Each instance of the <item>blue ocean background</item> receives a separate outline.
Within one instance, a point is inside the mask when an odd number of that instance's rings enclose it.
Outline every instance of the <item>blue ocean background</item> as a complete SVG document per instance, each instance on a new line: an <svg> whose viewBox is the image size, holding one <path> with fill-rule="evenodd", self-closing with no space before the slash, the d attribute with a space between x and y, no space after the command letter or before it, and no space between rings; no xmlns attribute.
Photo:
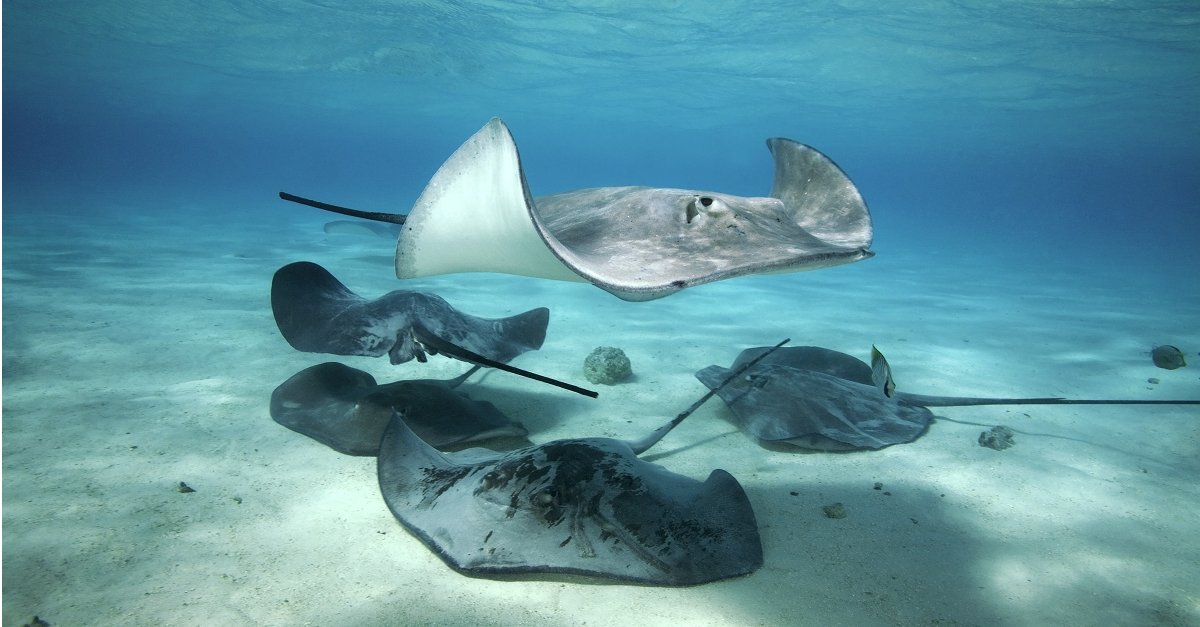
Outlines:
<svg viewBox="0 0 1200 627"><path fill-rule="evenodd" d="M1192 272L1199 266L1195 234L1200 233L1200 7L1184 2L916 2L887 8L871 2L705 2L45 2L9 1L4 6L4 185L7 211L22 211L25 194L45 193L160 199L165 220L180 198L226 198L240 211L283 211L273 194L281 189L367 210L405 212L441 161L491 116L501 116L514 130L534 195L588 186L643 184L760 195L769 190L771 170L763 139L782 135L817 147L841 165L859 185L876 219L877 248L992 249L1017 263L1030 258L1051 265L1056 258Z"/></svg>
<svg viewBox="0 0 1200 627"><path fill-rule="evenodd" d="M705 393L694 372L786 337L868 359L873 344L888 355L900 391L941 396L1200 399L1200 4L1197 0L631 1L243 0L3 0L3 624L70 624L905 625L1196 624L1200 619L1200 426L1194 406L945 407L917 441L849 455L781 450L742 433L727 406L713 398L645 457L697 480L722 467L743 484L761 527L765 565L753 574L693 588L660 588L535 577L517 580L461 576L402 528L380 497L374 459L343 456L270 420L271 390L304 367L334 359L384 380L457 377L466 366L440 356L424 364L298 352L281 337L271 310L272 274L294 260L317 261L366 299L397 289L429 290L471 314L499 318L544 305L553 312L545 346L520 357L519 366L581 384L583 359L597 344L624 347L636 375L589 400L490 370L463 386L529 427L531 442L583 437L641 438ZM628 303L590 285L481 273L396 280L393 238L326 232L333 215L278 199L280 190L366 211L406 213L445 158L495 115L511 128L534 196L596 186L641 185L759 196L771 191L773 167L764 139L782 136L816 147L841 166L862 192L874 218L874 258L834 269L725 279L650 302ZM980 430L1010 425L1018 444L1002 452L978 445ZM1191 363L1173 371L1154 365L1151 348L1176 344ZM827 519L821 506L843 502L847 518Z"/></svg>

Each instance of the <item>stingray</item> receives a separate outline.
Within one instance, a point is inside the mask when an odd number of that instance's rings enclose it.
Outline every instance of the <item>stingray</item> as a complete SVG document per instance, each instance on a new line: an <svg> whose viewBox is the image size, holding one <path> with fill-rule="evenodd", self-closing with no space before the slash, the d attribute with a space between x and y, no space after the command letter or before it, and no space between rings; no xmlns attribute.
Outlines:
<svg viewBox="0 0 1200 627"><path fill-rule="evenodd" d="M442 354L477 364L497 368L593 397L595 392L508 365L508 361L527 351L541 348L549 319L549 309L538 308L506 318L494 319L482 318L459 312L438 295L397 289L369 302L351 291L324 268L312 262L295 262L279 269L274 275L271 296L273 313L281 334L292 347L300 351L352 356L379 356L387 354L392 364L400 364L415 359L424 362L427 354Z"/></svg>
<svg viewBox="0 0 1200 627"><path fill-rule="evenodd" d="M782 137L766 140L774 161L774 182L769 197L744 197L707 191L629 186L584 189L532 199L516 145L506 125L495 117L453 153L432 178L408 215L354 210L281 192L281 198L346 215L404 225L396 246L396 274L400 279L476 270L591 283L623 299L637 302L659 298L691 286L748 274L808 270L853 262L871 257L872 226L869 211L857 188L834 162L812 147Z"/></svg>
<svg viewBox="0 0 1200 627"><path fill-rule="evenodd" d="M755 516L745 493L737 480L724 470L714 469L703 483L638 458L712 395L712 390L686 410L644 438L629 441L606 438L563 439L502 454L481 448L442 454L415 435L398 413L385 431L378 458L378 476L384 500L400 522L451 567L470 576L533 573L567 573L663 585L693 585L750 573L762 565L762 549Z"/></svg>
<svg viewBox="0 0 1200 627"><path fill-rule="evenodd" d="M368 456L377 455L381 438L394 412L401 412L410 429L424 441L437 448L445 448L499 437L524 437L528 433L524 427L508 418L489 402L472 400L455 389L481 367L475 366L465 373L451 380L408 380L379 385L369 373L333 361L303 369L276 388L271 397L269 414L281 425L312 438L344 454Z"/></svg>
<svg viewBox="0 0 1200 627"><path fill-rule="evenodd" d="M838 450L879 449L895 444L911 442L923 434L934 417L929 407L993 405L1102 404L1200 404L1193 400L1101 400L1056 398L988 398L921 395L896 391L890 367L882 354L873 346L871 366L849 355L821 347L805 346L780 349L716 392L733 412L742 429L765 443L784 443L807 449L834 451ZM729 370L713 365L698 371L695 376L710 389L717 389L730 373L762 355L768 348L753 348L742 351Z"/></svg>

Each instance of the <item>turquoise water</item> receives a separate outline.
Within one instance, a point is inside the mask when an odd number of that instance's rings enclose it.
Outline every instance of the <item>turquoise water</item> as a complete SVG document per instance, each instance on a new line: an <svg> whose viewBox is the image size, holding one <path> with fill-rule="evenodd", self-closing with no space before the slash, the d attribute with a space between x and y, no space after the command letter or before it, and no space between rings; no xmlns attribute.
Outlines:
<svg viewBox="0 0 1200 627"><path fill-rule="evenodd" d="M1196 267L1200 146L1200 8L1184 2L920 2L882 11L870 2L769 3L589 2L220 2L7 2L4 17L5 196L43 189L170 197L223 194L270 207L277 188L374 210L405 211L444 156L493 115L504 117L518 139L535 195L597 185L642 184L761 194L771 185L765 137L786 136L820 148L851 174L875 211L879 247L961 242L972 247L1066 249L1071 255L1116 249L1105 259L1151 257L1160 265Z"/></svg>
<svg viewBox="0 0 1200 627"><path fill-rule="evenodd" d="M866 357L873 342L887 353L903 391L947 395L1200 398L1195 365L1167 372L1149 362L1150 346L1171 342L1199 362L1200 175L1200 3L1186 1L838 2L250 2L8 0L3 4L4 623L99 624L628 624L631 613L648 624L1191 624L1200 618L1196 413L1188 408L947 409L920 440L869 454L831 455L770 451L738 431L724 405L712 400L654 450L653 461L694 478L723 467L745 485L762 530L766 563L757 574L697 588L659 589L569 581L468 579L452 571L400 528L379 497L372 460L340 456L271 422L265 406L276 384L326 357L294 351L280 338L269 308L271 273L292 260L316 260L367 298L403 287L437 292L468 313L496 317L543 305L553 310L547 344L518 365L580 383L582 358L598 343L625 347L637 377L591 403L493 372L471 390L529 426L533 442L583 436L640 437L704 393L692 372L786 337ZM406 212L445 158L493 115L511 127L534 195L605 185L680 187L756 196L769 192L773 168L763 140L781 135L819 148L858 184L874 216L876 258L841 268L726 280L647 303L625 303L591 286L476 273L396 282L391 239L324 235L329 215L277 199L280 190L369 211ZM454 377L462 365L440 358L423 365L347 358L380 380ZM1018 446L1000 453L976 445L979 430L999 423L1016 427ZM825 520L819 506L844 501L846 521Z"/></svg>

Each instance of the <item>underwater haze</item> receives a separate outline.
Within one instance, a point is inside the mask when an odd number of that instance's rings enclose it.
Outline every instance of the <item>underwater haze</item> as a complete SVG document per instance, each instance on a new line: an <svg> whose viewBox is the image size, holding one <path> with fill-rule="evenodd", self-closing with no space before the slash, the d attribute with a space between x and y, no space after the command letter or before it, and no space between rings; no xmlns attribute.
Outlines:
<svg viewBox="0 0 1200 627"><path fill-rule="evenodd" d="M722 467L743 484L762 533L765 566L749 575L687 589L608 584L565 577L502 579L460 575L401 527L380 497L374 458L344 457L273 422L267 406L273 389L299 370L334 358L386 380L457 377L466 367L439 356L424 364L300 353L284 341L271 313L271 275L292 261L315 261L367 299L401 288L437 293L463 312L495 319L545 305L552 313L545 344L514 365L582 385L584 357L599 345L623 348L636 376L590 401L493 370L463 386L527 427L532 442L585 437L641 438L705 393L692 373L785 338L866 358L873 343L886 353L902 391L947 396L1200 399L1200 180L1200 3L1195 0L634 1L543 0L3 0L3 624L78 624L896 625L1200 624L1200 427L1194 407L942 408L919 440L874 451L838 454L778 450L743 434L719 397L708 401L646 457L697 480ZM333 215L278 199L282 191L371 212L407 213L444 160L495 115L511 129L534 197L588 187L642 185L766 197L775 171L764 140L784 136L820 150L844 170L871 208L875 257L839 268L725 279L646 303L627 303L590 285L481 273L397 281L394 238L326 232ZM1001 424L1016 430L1016 446L999 452L979 445L980 431ZM1176 345L1190 365L1170 370L1154 365L1150 350ZM821 514L833 503L846 506L844 520Z"/></svg>
<svg viewBox="0 0 1200 627"><path fill-rule="evenodd" d="M597 2L19 2L4 4L4 181L10 194L69 185L97 193L226 194L270 206L276 188L375 211L405 212L441 159L492 115L504 118L518 139L534 195L590 186L633 184L711 189L747 195L766 194L772 173L762 139L783 135L830 154L857 182L875 213L879 249L910 244L1030 249L1056 255L1151 260L1165 268L1196 262L1200 188L1200 11L1193 2L914 2L883 10L872 2L769 3Z"/></svg>

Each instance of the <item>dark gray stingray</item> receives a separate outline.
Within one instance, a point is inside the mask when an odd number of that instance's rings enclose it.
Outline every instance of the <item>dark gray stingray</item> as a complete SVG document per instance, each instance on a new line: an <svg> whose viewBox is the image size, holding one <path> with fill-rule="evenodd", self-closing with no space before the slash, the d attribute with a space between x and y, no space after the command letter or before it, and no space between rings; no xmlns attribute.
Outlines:
<svg viewBox="0 0 1200 627"><path fill-rule="evenodd" d="M472 400L455 389L481 366L474 366L467 372L452 380L410 380L378 385L369 373L333 361L302 370L277 387L271 396L270 414L276 422L349 455L373 456L378 454L381 438L394 412L402 412L405 421L416 435L434 447L445 448L500 437L522 437L528 434L523 426L512 421L489 402Z"/></svg>
<svg viewBox="0 0 1200 627"><path fill-rule="evenodd" d="M404 224L396 249L396 273L400 279L459 272L487 271L561 280L587 281L625 300L644 301L662 297L691 286L746 274L808 270L852 262L871 257L872 226L869 211L857 188L835 163L814 148L781 137L766 140L774 161L774 182L769 197L743 197L705 191L644 187L608 187L580 190L532 199L515 142L505 124L495 117L453 153L436 173L408 214L363 212L280 193L282 198L347 215Z"/></svg>
<svg viewBox="0 0 1200 627"><path fill-rule="evenodd" d="M344 355L380 356L386 353L394 365L414 359L425 363L427 354L438 354L506 371L595 398L597 392L508 365L508 361L526 351L538 349L543 343L549 316L548 308L539 308L503 319L480 318L459 312L437 295L396 290L370 302L352 292L321 266L310 262L296 262L283 267L275 273L272 286L272 310L282 335L296 350Z"/></svg>
<svg viewBox="0 0 1200 627"><path fill-rule="evenodd" d="M934 417L928 407L1046 404L1200 404L1200 401L1100 400L1051 398L989 398L934 396L896 392L890 368L882 354L873 347L871 366L849 355L820 347L785 347L774 352L717 392L736 416L743 430L764 442L784 443L807 449L828 450L878 449L894 444L911 442L924 433ZM762 355L768 348L752 348L741 352L729 370L713 365L698 371L695 376L711 390L720 385L732 371Z"/></svg>
<svg viewBox="0 0 1200 627"><path fill-rule="evenodd" d="M570 573L665 585L690 585L746 574L762 566L762 550L754 513L740 484L724 470L714 470L704 483L637 458L712 395L711 391L692 406L642 440L633 441L597 438L559 440L506 453L474 449L444 455L418 438L399 416L394 417L385 433L378 458L378 473L383 498L400 522L455 570L469 574Z"/></svg>
<svg viewBox="0 0 1200 627"><path fill-rule="evenodd" d="M301 351L344 355L377 356L387 354L394 365L425 356L419 337L423 332L494 361L504 363L525 352L542 347L549 318L549 309L538 308L508 318L488 319L461 313L437 295L411 291L392 291L374 300L367 300L354 293L321 266L310 262L296 262L280 268L274 275L271 296L273 313L280 331L291 346Z"/></svg>

